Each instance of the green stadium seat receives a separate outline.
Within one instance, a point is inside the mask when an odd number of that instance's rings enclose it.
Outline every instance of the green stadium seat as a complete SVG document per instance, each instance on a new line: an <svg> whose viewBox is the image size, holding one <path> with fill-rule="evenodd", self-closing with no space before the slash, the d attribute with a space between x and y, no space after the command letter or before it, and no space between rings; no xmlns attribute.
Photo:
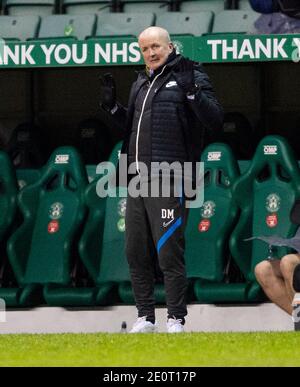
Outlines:
<svg viewBox="0 0 300 387"><path fill-rule="evenodd" d="M95 35L98 37L111 36L137 36L146 28L150 26L154 25L155 18L154 14L143 14L143 18L140 13L112 13L110 14L103 14L98 15L98 20L97 27Z"/></svg>
<svg viewBox="0 0 300 387"><path fill-rule="evenodd" d="M179 35L188 34L196 36L200 36L207 33L210 33L211 31L213 19L213 12L196 12L192 13L180 12L168 12L157 16L156 25L167 29L170 35Z"/></svg>
<svg viewBox="0 0 300 387"><path fill-rule="evenodd" d="M79 151L82 157L85 164L93 165L99 163L99 162L108 160L112 150L112 140L109 128L101 121L94 118L88 118L80 122L74 134L76 137L76 147Z"/></svg>
<svg viewBox="0 0 300 387"><path fill-rule="evenodd" d="M247 11L239 10L225 10L216 15L213 28L213 33L253 33L255 30L254 24L259 16L259 14L251 10Z"/></svg>
<svg viewBox="0 0 300 387"><path fill-rule="evenodd" d="M247 281L249 285L247 297L249 301L256 301L260 296L260 289L255 279L254 269L257 264L271 255L267 244L259 240L249 241L243 240L250 237L278 235L284 237L292 237L298 227L291 223L289 215L295 200L300 197L300 172L292 150L286 140L279 136L268 136L261 140L248 170L238 179L233 188L233 195L241 213L239 221L230 238L230 248L232 255ZM289 251L286 247L273 249L272 256L279 259Z"/></svg>
<svg viewBox="0 0 300 387"><path fill-rule="evenodd" d="M66 14L76 15L83 14L88 14L90 15L96 13L107 13L111 11L112 3L111 1L91 0L63 0L63 6Z"/></svg>
<svg viewBox="0 0 300 387"><path fill-rule="evenodd" d="M40 16L8 16L4 15L0 17L0 35L2 39L9 40L17 40L24 41L28 39L35 38L37 35L38 29L40 22Z"/></svg>
<svg viewBox="0 0 300 387"><path fill-rule="evenodd" d="M167 12L170 8L170 1L157 1L153 0L149 1L133 0L124 0L123 2L122 0L123 7L123 11L127 13L153 13L157 15Z"/></svg>
<svg viewBox="0 0 300 387"><path fill-rule="evenodd" d="M89 209L89 213L83 235L80 242L79 249L81 258L90 275L93 279L98 291L96 299L96 305L107 305L122 301L127 304L134 304L134 297L130 281L130 276L129 269L125 252L125 219L127 188L120 187L116 197L100 198L97 194L96 189L99 179L95 179L88 187L85 194L86 203ZM155 289L155 298L157 303L162 303L166 300L162 284L156 284ZM116 165L121 144L117 144L112 153L109 161Z"/></svg>
<svg viewBox="0 0 300 387"><path fill-rule="evenodd" d="M224 0L196 0L192 1L182 1L180 4L180 11L192 13L193 12L198 12L209 11L215 13L213 14L217 14L220 12L224 10Z"/></svg>
<svg viewBox="0 0 300 387"><path fill-rule="evenodd" d="M98 176L87 188L85 194L85 201L89 211L88 217L82 237L79 246L79 250L81 258L90 275L93 279L98 291L97 290L96 305L112 304L118 300L118 284L124 281L129 281L129 273L127 261L125 254L125 237L124 239L125 223L126 197L114 197L100 198L97 194L97 185L100 177ZM117 144L113 150L109 161L116 166L118 158L118 153L121 148L121 144ZM121 192L126 195L127 189L121 187Z"/></svg>
<svg viewBox="0 0 300 387"><path fill-rule="evenodd" d="M83 40L89 37L93 36L96 20L96 15L52 15L44 18L42 20L38 37L39 39L56 38L76 38L79 40Z"/></svg>
<svg viewBox="0 0 300 387"><path fill-rule="evenodd" d="M24 188L19 195L19 205L25 220L8 241L8 257L19 285L22 289L19 299L20 305L34 304L34 292L42 294L42 289L44 298L49 305L89 305L94 303L94 289L87 286L79 289L78 278L81 267L77 250L77 241L82 228L86 213L83 197L83 193L87 184L87 178L84 166L78 153L73 147L62 147L54 151L42 172L41 177L37 182Z"/></svg>
<svg viewBox="0 0 300 387"><path fill-rule="evenodd" d="M239 176L239 167L229 146L221 143L213 143L204 150L201 157L205 169L204 202L202 208L190 208L186 231L186 247L185 256L188 279L194 283L194 292L197 300L204 303L225 302L245 301L245 283L228 283L230 275L225 273L230 261L228 239L236 223L238 215L238 209L233 200L232 187Z"/></svg>
<svg viewBox="0 0 300 387"><path fill-rule="evenodd" d="M13 275L9 264L6 250L7 240L14 226L16 220L17 210L17 192L18 194L16 175L11 161L5 152L0 152L0 211L1 215L0 220L0 298L4 299L7 306L18 306L18 298L21 290L19 288Z"/></svg>
<svg viewBox="0 0 300 387"><path fill-rule="evenodd" d="M46 16L55 13L55 8L56 0L6 0L5 7L8 15L15 16L22 16L26 15L35 16Z"/></svg>
<svg viewBox="0 0 300 387"><path fill-rule="evenodd" d="M94 180L98 178L96 171L97 167L97 165L86 165L86 170L88 178L89 183L93 182Z"/></svg>

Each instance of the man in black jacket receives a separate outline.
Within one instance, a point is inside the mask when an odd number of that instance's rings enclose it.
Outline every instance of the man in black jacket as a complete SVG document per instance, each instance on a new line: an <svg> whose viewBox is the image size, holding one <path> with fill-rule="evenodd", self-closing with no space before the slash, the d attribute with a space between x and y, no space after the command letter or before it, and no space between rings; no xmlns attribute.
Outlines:
<svg viewBox="0 0 300 387"><path fill-rule="evenodd" d="M215 132L222 127L223 111L216 98L209 80L201 66L177 54L167 31L159 27L149 27L140 34L138 41L147 69L140 73L137 80L132 87L127 110L116 102L115 84L111 76L107 74L103 81L103 89L102 107L111 113L119 123L126 122L125 137L120 154L127 156L128 165L134 165L134 170L141 192L149 192L148 188L143 189L143 185L149 182L147 171L151 171L151 184L155 179L160 182L161 172L157 166L161 163L176 163L182 166L186 162L199 161L205 128ZM184 193L179 197L175 193L175 180L172 180L169 197L162 195L158 197L143 195L134 198L128 191L126 215L126 253L129 264L133 289L138 311L138 318L131 331L132 333L145 332L154 332L156 328L155 322L154 275L153 250L157 254L159 265L163 273L168 312L167 331L171 333L182 332L187 312L186 305L187 282L184 261L184 232L187 216Z"/></svg>

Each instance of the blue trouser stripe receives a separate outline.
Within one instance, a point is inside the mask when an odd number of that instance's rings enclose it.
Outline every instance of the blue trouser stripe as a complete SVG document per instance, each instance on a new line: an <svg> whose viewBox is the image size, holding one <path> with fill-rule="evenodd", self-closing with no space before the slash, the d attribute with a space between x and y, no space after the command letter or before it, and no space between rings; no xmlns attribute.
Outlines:
<svg viewBox="0 0 300 387"><path fill-rule="evenodd" d="M161 248L165 243L171 236L176 230L177 228L181 226L182 222L182 217L179 217L176 221L164 234L159 240L157 244L157 252L159 253Z"/></svg>

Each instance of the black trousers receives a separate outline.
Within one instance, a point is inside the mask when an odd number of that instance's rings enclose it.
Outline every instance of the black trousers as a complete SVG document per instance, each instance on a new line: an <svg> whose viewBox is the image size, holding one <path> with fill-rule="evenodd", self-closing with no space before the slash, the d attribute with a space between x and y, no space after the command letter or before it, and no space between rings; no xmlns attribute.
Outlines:
<svg viewBox="0 0 300 387"><path fill-rule="evenodd" d="M129 265L133 290L139 317L146 316L149 321L155 321L155 302L154 295L155 269L154 254L157 254L159 265L164 277L164 282L168 312L168 316L183 319L187 313L186 302L187 282L184 258L185 241L184 236L184 231L187 219L188 210L185 206L184 198L174 197L174 191L171 186L171 197L132 197L128 194L126 209L126 253Z"/></svg>

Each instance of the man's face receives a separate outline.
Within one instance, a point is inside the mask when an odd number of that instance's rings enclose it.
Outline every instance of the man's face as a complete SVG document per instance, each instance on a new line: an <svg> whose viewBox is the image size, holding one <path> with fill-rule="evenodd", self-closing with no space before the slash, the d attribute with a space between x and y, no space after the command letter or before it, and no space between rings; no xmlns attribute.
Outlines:
<svg viewBox="0 0 300 387"><path fill-rule="evenodd" d="M150 69L154 70L156 69L165 63L169 55L173 49L173 44L165 39L157 34L147 34L145 35L141 35L139 39L139 46L145 62L146 66Z"/></svg>

